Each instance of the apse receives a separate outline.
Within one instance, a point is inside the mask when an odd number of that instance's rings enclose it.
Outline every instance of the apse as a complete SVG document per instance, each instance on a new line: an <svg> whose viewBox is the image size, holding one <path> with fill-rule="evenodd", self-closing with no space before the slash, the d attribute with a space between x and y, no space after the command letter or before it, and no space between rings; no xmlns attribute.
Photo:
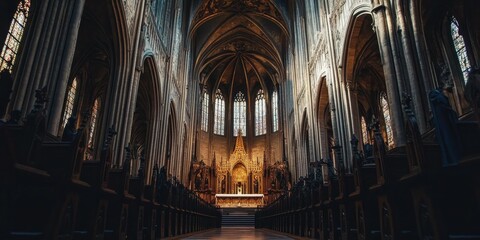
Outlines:
<svg viewBox="0 0 480 240"><path fill-rule="evenodd" d="M288 28L281 11L282 7L275 2L266 0L258 1L247 0L237 1L210 1L199 3L194 16L189 34L194 62L193 68L194 77L200 86L199 114L201 118L199 125L200 130L197 139L197 157L194 161L203 162L210 168L218 173L216 177L210 174L215 186L209 186L212 193L245 194L261 193L267 195L273 178L267 177L264 170L275 163L283 161L282 124L280 120L282 84L285 78L285 64L288 46Z"/></svg>

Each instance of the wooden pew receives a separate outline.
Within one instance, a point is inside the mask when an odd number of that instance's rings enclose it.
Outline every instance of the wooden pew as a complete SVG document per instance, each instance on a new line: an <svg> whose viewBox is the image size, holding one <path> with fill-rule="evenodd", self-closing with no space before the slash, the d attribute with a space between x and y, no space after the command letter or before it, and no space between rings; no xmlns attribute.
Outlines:
<svg viewBox="0 0 480 240"><path fill-rule="evenodd" d="M145 239L157 239L156 234L159 223L157 216L157 209L161 206L157 203L155 201L157 178L159 171L158 165L154 165L152 177L150 184L145 185L144 196L145 205L144 216L144 235Z"/></svg>
<svg viewBox="0 0 480 240"><path fill-rule="evenodd" d="M129 212L129 206L136 198L128 192L129 186L130 163L131 159L131 154L130 150L127 146L125 149L125 159L121 169L111 169L108 174L108 178L107 187L116 193L109 199L108 206L108 213L106 221L106 239L127 239Z"/></svg>
<svg viewBox="0 0 480 240"><path fill-rule="evenodd" d="M130 202L129 209L128 229L127 231L128 239L140 240L143 239L144 233L144 223L145 207L149 202L144 198L145 176L144 172L145 170L145 160L143 156L140 159L140 167L138 171L138 175L134 177L129 177L129 184L128 193L136 198L134 201Z"/></svg>
<svg viewBox="0 0 480 240"><path fill-rule="evenodd" d="M0 126L0 154L4 160L1 164L5 167L2 173L2 190L5 197L2 201L3 215L1 222L2 223L1 236L6 239L70 239L72 235L78 201L75 192L70 189L74 179L74 169L77 159L77 151L83 131L71 142L46 141L44 107L46 100L46 88L36 91L36 100L34 108L28 116L23 126L11 122Z"/></svg>

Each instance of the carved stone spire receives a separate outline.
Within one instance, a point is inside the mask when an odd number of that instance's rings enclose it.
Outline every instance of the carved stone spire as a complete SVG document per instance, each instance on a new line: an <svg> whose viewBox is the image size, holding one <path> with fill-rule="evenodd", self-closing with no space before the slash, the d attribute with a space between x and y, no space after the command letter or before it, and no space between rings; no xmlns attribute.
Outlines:
<svg viewBox="0 0 480 240"><path fill-rule="evenodd" d="M246 154L246 153L243 142L243 134L241 129L238 129L238 132L236 142L235 151L234 149L234 154L237 153L239 153Z"/></svg>

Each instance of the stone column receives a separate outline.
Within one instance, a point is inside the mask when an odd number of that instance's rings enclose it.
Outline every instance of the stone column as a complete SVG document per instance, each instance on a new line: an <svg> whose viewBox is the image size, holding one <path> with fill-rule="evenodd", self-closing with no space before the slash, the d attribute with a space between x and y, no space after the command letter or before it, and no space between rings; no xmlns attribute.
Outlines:
<svg viewBox="0 0 480 240"><path fill-rule="evenodd" d="M351 102L351 106L352 124L353 128L352 133L355 134L358 139L360 139L361 144L365 144L363 142L361 126L360 114L359 110L358 97L358 82L353 82L355 83L351 83L351 85L349 88L349 93ZM349 138L352 136L346 136Z"/></svg>
<svg viewBox="0 0 480 240"><path fill-rule="evenodd" d="M116 77L118 82L125 82L116 88L119 94L114 94L114 102L111 109L115 109L113 113L115 126L118 130L119 133L117 139L119 149L123 149L130 141L134 115L137 99L139 84L139 82L144 80L140 79L143 69L143 50L142 52L143 46L140 42L144 39L140 37L145 34L144 20L145 14L145 1L142 1L134 12L135 24L132 24L133 41L132 46L132 50L127 53L124 53L127 60L125 66L119 68ZM150 176L153 165L147 163L147 169L149 169L147 176ZM119 154L115 159L119 160L123 160L123 154ZM150 143L149 149L153 148L152 143ZM152 157L148 152L147 159Z"/></svg>
<svg viewBox="0 0 480 240"><path fill-rule="evenodd" d="M330 19L326 18L325 20L328 34L327 34L329 58L330 71L330 78L327 82L327 86L329 94L329 101L331 114L332 124L332 131L335 138L337 142L342 143L344 142L343 139L344 134L343 127L339 122L345 122L342 112L341 106L340 79L341 66L338 66L335 60L337 59L337 54L335 49L334 38ZM342 148L344 156L346 154L346 148ZM346 164L340 163L335 163L340 165L344 165ZM325 2L323 2L324 6L325 8ZM327 16L327 14L324 15Z"/></svg>
<svg viewBox="0 0 480 240"><path fill-rule="evenodd" d="M34 101L34 92L36 89L47 85L49 97L49 110L47 128L48 133L56 135L61 118L62 108L72 63L85 0L48 0L39 2L35 9L35 18L31 25L31 34L27 40L21 57L18 69L17 81L14 88L14 101L10 107L14 109L21 109L24 115L32 108Z"/></svg>
<svg viewBox="0 0 480 240"><path fill-rule="evenodd" d="M375 25L375 30L377 37L383 66L386 88L388 97L388 101L390 109L392 130L394 133L394 138L395 146L400 146L405 144L405 136L403 122L402 108L396 72L396 68L392 46L392 40L388 33L388 27L386 21L386 9L385 5L381 4L377 1L372 11Z"/></svg>
<svg viewBox="0 0 480 240"><path fill-rule="evenodd" d="M51 134L55 135L61 120L64 100L69 79L78 36L85 0L68 1L67 7L67 13L63 18L65 25L63 28L59 29L59 38L55 40L59 43L65 43L63 44L59 44L57 49L60 56L56 56L55 66L51 75L52 79L50 90L54 90L50 93L51 99L50 112L46 130Z"/></svg>
<svg viewBox="0 0 480 240"><path fill-rule="evenodd" d="M410 40L414 37L411 36L411 29L407 27L404 16L405 16L403 9L401 0L397 0L397 14L398 24L401 31L400 33L401 41L403 49L406 68L410 70L406 71L409 83L415 112L416 116L419 126L420 132L424 132L426 129L426 118L425 114L426 112L423 103L428 104L424 101L426 101L427 95L424 91L422 87L423 83L419 79L420 74L419 72L421 67L418 67L414 57L413 48Z"/></svg>

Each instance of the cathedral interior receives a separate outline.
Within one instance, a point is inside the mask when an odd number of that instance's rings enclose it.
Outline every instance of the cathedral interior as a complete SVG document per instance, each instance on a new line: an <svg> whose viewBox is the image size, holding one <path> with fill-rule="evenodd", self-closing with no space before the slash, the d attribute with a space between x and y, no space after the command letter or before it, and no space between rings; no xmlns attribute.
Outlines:
<svg viewBox="0 0 480 240"><path fill-rule="evenodd" d="M55 239L73 240L94 239L298 239L347 240L480 239L480 17L477 0L9 0L0 3L0 239L12 240Z"/></svg>

